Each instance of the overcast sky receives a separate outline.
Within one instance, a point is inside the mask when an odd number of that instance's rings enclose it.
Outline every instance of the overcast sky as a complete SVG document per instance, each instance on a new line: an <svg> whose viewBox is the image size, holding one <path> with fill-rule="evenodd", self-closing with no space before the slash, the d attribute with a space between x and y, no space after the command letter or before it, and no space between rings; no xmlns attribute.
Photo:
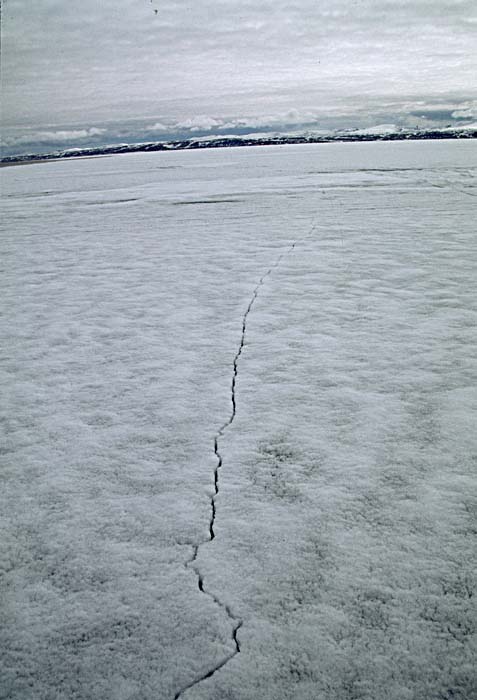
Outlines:
<svg viewBox="0 0 477 700"><path fill-rule="evenodd" d="M64 143L108 138L115 133L160 134L169 132L231 129L236 125L252 129L307 124L370 124L422 114L427 118L475 117L477 72L477 3L473 0L194 0L83 0L76 2L64 0L4 0L2 21L3 119L6 142L25 143L40 138Z"/></svg>

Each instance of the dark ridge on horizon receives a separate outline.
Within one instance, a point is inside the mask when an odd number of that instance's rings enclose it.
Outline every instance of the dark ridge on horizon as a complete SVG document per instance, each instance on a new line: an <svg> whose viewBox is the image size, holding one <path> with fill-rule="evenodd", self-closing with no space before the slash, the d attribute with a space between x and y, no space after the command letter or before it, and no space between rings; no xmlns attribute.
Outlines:
<svg viewBox="0 0 477 700"><path fill-rule="evenodd" d="M13 155L0 158L0 164L4 165L28 163L71 158L80 158L110 155L125 153L205 149L212 148L224 148L250 146L290 145L314 143L354 142L421 140L466 139L477 138L477 128L472 127L468 129L463 128L455 129L402 129L398 131L389 133L373 133L339 132L323 135L287 135L253 136L253 134L246 136L207 137L178 140L148 142L68 149L49 153Z"/></svg>

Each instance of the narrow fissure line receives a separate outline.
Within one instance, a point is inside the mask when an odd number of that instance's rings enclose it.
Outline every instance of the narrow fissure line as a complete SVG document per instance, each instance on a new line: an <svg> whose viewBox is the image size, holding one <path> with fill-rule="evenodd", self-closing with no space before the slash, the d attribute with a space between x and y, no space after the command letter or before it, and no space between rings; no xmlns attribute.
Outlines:
<svg viewBox="0 0 477 700"><path fill-rule="evenodd" d="M204 586L204 577L195 563L197 559L200 547L215 539L214 527L217 513L216 500L219 493L219 472L223 464L222 456L219 451L219 439L223 436L225 431L233 422L237 411L236 394L236 385L238 374L238 362L244 348L247 326L247 319L259 294L260 289L269 275L279 266L284 256L290 254L296 246L295 241L286 251L280 254L276 261L265 273L260 279L253 292L250 300L242 319L242 331L238 349L233 360L231 386L231 402L232 408L230 416L221 426L214 437L214 451L217 461L214 471L214 492L210 499L209 538L203 542L193 545L192 554L185 566L193 569L197 576L198 587L200 592L208 596L221 608L225 611L228 617L233 623L231 638L234 644L234 650L212 668L183 687L174 696L174 700L179 700L185 692L201 682L211 677L222 668L240 652L240 643L238 637L238 633L244 622L234 614L228 605L224 603ZM309 234L313 233L315 226L313 225Z"/></svg>
<svg viewBox="0 0 477 700"><path fill-rule="evenodd" d="M429 181L426 181L433 187L442 189L448 187L454 191L458 193L473 197L477 197L477 195L472 192L469 192L463 189L457 187L451 182L445 182L442 184L433 183Z"/></svg>

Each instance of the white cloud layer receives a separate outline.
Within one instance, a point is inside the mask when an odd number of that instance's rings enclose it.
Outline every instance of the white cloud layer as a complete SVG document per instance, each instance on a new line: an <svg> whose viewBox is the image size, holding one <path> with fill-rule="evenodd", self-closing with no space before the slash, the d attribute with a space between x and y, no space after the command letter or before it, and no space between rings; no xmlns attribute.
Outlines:
<svg viewBox="0 0 477 700"><path fill-rule="evenodd" d="M55 131L30 131L23 134L10 136L2 140L7 145L17 145L29 143L62 143L88 139L106 134L107 130L102 128L93 127L86 129L59 130Z"/></svg>
<svg viewBox="0 0 477 700"><path fill-rule="evenodd" d="M318 113L308 112L301 112L295 109L292 109L284 113L274 114L266 114L259 117L252 117L248 116L232 118L222 118L205 115L200 115L187 119L179 121L172 121L169 123L161 122L157 122L146 127L146 131L166 133L182 131L198 132L231 130L264 128L265 127L302 125L315 122L319 117Z"/></svg>
<svg viewBox="0 0 477 700"><path fill-rule="evenodd" d="M451 115L455 118L465 118L463 119L472 118L477 118L477 100L473 100L475 101L465 103L461 105L459 109L454 111Z"/></svg>

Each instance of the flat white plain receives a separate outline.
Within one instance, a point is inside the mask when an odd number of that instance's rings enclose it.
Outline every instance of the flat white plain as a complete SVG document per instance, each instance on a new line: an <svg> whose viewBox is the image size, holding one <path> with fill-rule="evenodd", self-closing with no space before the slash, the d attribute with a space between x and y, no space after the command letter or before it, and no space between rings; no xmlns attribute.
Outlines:
<svg viewBox="0 0 477 700"><path fill-rule="evenodd" d="M39 164L2 170L4 229L1 239L2 285L2 554L1 697L14 699L169 700L182 690L185 700L468 700L475 695L475 530L477 247L475 228L477 145L473 140L251 148L130 155ZM260 278L269 270L246 319L244 342L237 364L235 417L218 441L222 460L212 542L209 533L216 458L213 438L231 415L233 360L239 350L244 316ZM241 652L234 654L233 623L224 606L242 625L236 633ZM194 684L232 655L232 659L208 678ZM200 591L195 567L203 577L206 593ZM198 544L195 566L188 565Z"/></svg>

